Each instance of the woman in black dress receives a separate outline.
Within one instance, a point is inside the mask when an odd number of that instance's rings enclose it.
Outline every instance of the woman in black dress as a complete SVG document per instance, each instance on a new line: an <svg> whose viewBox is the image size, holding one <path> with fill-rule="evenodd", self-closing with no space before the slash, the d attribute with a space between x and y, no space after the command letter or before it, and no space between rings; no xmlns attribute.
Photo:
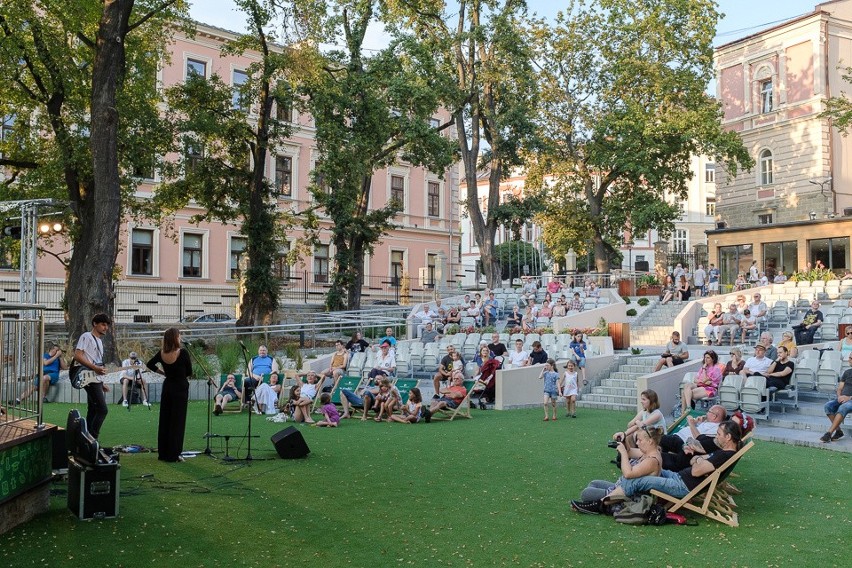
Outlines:
<svg viewBox="0 0 852 568"><path fill-rule="evenodd" d="M150 370L165 376L162 391L159 420L158 439L159 460L170 462L184 461L182 457L188 399L189 384L188 379L192 374L192 364L188 352L180 347L180 331L175 328L168 328L164 334L162 348L146 365ZM161 368L157 368L158 362Z"/></svg>

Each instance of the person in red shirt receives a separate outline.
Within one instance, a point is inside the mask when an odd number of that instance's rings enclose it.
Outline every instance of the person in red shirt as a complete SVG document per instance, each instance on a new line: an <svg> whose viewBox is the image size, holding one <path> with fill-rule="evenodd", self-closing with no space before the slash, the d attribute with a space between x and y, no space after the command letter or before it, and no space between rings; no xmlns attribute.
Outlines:
<svg viewBox="0 0 852 568"><path fill-rule="evenodd" d="M431 419L431 415L440 410L449 409L451 410L457 408L467 395L467 391L463 384L463 377L457 376L453 377L451 386L440 391L441 397L437 399L433 399L430 407L427 413L425 413L425 418L428 423Z"/></svg>

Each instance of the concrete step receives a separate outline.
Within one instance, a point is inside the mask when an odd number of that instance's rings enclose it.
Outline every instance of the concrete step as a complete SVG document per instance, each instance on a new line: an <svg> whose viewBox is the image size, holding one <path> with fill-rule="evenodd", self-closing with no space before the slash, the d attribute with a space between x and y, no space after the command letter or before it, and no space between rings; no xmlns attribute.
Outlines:
<svg viewBox="0 0 852 568"><path fill-rule="evenodd" d="M629 406L610 402L587 400L585 398L577 401L577 406L581 408L589 408L620 411L627 413L636 414L636 405L634 400L633 404Z"/></svg>
<svg viewBox="0 0 852 568"><path fill-rule="evenodd" d="M764 425L761 421L754 430L754 438L758 440L777 442L798 446L813 447L833 451L852 453L852 430L841 440L828 443L822 443L818 439L826 429L810 430L795 429L769 425Z"/></svg>
<svg viewBox="0 0 852 568"><path fill-rule="evenodd" d="M601 384L602 388L635 388L636 384L636 380L627 378L622 379L622 378L613 377L609 379L604 379Z"/></svg>
<svg viewBox="0 0 852 568"><path fill-rule="evenodd" d="M598 402L626 406L636 409L636 395L635 390L632 394L616 395L597 394L593 393L584 395L582 398L583 401L592 402Z"/></svg>

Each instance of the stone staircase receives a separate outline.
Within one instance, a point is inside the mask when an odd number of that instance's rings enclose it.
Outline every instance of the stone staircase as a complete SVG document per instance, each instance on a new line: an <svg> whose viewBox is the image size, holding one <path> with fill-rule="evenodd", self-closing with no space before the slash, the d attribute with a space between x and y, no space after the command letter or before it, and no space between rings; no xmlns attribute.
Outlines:
<svg viewBox="0 0 852 568"><path fill-rule="evenodd" d="M802 391L799 395L799 409L788 408L784 411L776 405L772 405L768 419L758 421L755 435L756 439L844 452L852 453L852 418L848 418L841 427L846 435L840 440L829 443L821 443L818 438L828 429L829 422L823 411L823 407L829 396L815 391Z"/></svg>
<svg viewBox="0 0 852 568"><path fill-rule="evenodd" d="M653 347L662 349L670 339L673 328L673 323L676 317L687 304L673 302L663 305L656 300L652 300L653 303L631 327L631 347Z"/></svg>
<svg viewBox="0 0 852 568"><path fill-rule="evenodd" d="M624 357L616 370L610 373L608 378L602 379L599 385L593 386L590 392L584 393L576 404L581 407L635 412L637 408L637 401L636 378L652 372L658 357Z"/></svg>

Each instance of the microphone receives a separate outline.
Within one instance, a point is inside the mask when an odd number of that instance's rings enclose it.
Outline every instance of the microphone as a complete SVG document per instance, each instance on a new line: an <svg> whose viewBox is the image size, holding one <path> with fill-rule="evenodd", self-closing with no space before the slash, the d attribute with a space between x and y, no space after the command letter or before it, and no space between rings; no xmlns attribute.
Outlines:
<svg viewBox="0 0 852 568"><path fill-rule="evenodd" d="M184 346L188 348L192 346L192 342L187 340L183 340L182 342Z"/></svg>

